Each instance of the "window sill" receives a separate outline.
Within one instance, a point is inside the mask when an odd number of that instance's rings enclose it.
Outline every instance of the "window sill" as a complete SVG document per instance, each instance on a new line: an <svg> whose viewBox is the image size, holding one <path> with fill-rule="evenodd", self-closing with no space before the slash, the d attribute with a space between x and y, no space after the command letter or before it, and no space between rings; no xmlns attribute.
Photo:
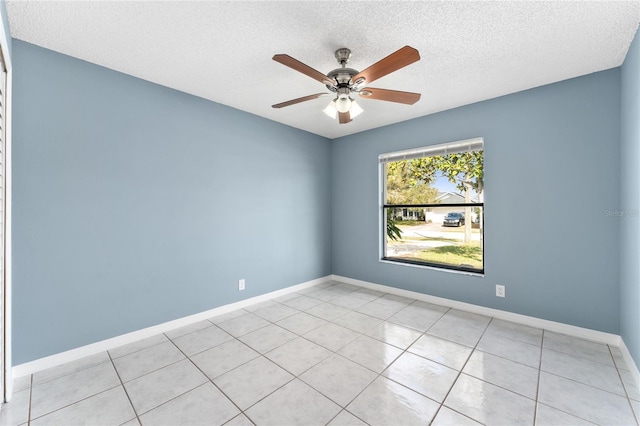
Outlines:
<svg viewBox="0 0 640 426"><path fill-rule="evenodd" d="M432 266L401 262L383 259L379 259L380 263L390 264L394 265L411 267L436 271L463 275L477 277L484 277L485 275L484 273L465 271L443 268L436 267Z"/></svg>

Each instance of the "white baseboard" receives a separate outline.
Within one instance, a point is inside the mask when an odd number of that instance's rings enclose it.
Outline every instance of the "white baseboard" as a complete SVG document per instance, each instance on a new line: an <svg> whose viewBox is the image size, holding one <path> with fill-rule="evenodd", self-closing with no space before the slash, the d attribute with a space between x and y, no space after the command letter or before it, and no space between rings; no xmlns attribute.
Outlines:
<svg viewBox="0 0 640 426"><path fill-rule="evenodd" d="M329 275L321 278L316 279L265 294L222 306L199 313L160 324L115 337L29 362L17 365L12 368L13 377L15 378L27 375L95 354L162 333L166 332L232 311L275 298L331 280Z"/></svg>
<svg viewBox="0 0 640 426"><path fill-rule="evenodd" d="M556 322L533 317L452 300L388 286L369 282L336 275L331 275L332 280L406 297L482 315L493 317L503 320L572 336L618 347L620 346L621 340L619 335L612 334Z"/></svg>
<svg viewBox="0 0 640 426"><path fill-rule="evenodd" d="M272 299L331 280L436 304L530 326L606 344L620 348L626 362L632 371L637 383L640 383L640 374L636 365L621 337L617 335L523 315L452 300L388 286L336 275L330 275L272 292L164 323L74 349L12 367L13 377L20 377L111 349L178 328L241 308Z"/></svg>

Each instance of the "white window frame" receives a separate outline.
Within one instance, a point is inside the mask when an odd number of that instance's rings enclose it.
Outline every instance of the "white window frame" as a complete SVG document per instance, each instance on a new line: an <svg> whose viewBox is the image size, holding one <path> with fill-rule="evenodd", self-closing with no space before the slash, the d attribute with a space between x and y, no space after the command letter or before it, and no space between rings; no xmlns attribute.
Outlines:
<svg viewBox="0 0 640 426"><path fill-rule="evenodd" d="M421 147L405 150L380 154L378 159L379 165L379 217L378 232L380 232L379 261L383 263L428 269L474 276L484 276L485 272L484 243L484 224L482 224L483 267L481 271L477 270L470 270L462 269L451 266L417 262L402 261L402 260L385 257L387 247L386 222L386 215L385 211L386 199L386 184L387 180L385 164L391 162L414 159L432 156L445 155L455 153L484 150L484 139L480 137L469 139ZM476 204L481 204L482 210L482 216L484 220L484 190L483 188L481 202Z"/></svg>

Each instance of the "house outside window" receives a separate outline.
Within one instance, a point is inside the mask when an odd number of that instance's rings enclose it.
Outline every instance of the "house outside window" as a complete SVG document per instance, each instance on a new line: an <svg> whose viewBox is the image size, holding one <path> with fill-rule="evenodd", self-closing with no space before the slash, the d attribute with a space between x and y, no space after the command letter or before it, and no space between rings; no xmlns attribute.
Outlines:
<svg viewBox="0 0 640 426"><path fill-rule="evenodd" d="M381 178L381 260L405 264L484 274L484 142L482 138L465 140L379 155Z"/></svg>

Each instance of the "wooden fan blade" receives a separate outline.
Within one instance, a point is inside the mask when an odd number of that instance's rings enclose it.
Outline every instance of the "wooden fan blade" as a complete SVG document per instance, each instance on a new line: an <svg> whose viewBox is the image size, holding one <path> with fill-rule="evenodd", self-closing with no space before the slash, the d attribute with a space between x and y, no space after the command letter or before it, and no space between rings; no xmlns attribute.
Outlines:
<svg viewBox="0 0 640 426"><path fill-rule="evenodd" d="M272 105L273 108L280 108L307 101L315 99L324 96L328 95L328 93L318 93L316 94L310 95L303 97Z"/></svg>
<svg viewBox="0 0 640 426"><path fill-rule="evenodd" d="M344 124L348 123L352 120L349 112L344 112L346 113L339 112L339 122L340 124Z"/></svg>
<svg viewBox="0 0 640 426"><path fill-rule="evenodd" d="M366 99L372 99L393 102L407 104L411 105L416 103L421 98L421 94L417 93L382 89L365 87L360 92L360 96Z"/></svg>
<svg viewBox="0 0 640 426"><path fill-rule="evenodd" d="M288 55L284 54L277 54L272 57L273 60L291 68L308 76L324 84L335 84L330 78L318 71Z"/></svg>
<svg viewBox="0 0 640 426"><path fill-rule="evenodd" d="M369 83L415 62L421 59L418 51L410 46L406 46L377 62L353 77L351 81L355 81L364 76L366 82Z"/></svg>

